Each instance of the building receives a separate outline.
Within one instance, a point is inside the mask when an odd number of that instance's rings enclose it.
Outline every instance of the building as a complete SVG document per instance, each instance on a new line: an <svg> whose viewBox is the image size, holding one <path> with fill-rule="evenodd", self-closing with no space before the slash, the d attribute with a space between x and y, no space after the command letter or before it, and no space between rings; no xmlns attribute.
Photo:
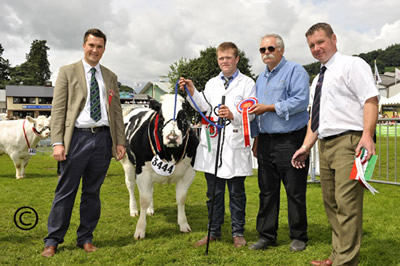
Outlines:
<svg viewBox="0 0 400 266"><path fill-rule="evenodd" d="M6 90L0 89L0 113L5 113L6 111Z"/></svg>
<svg viewBox="0 0 400 266"><path fill-rule="evenodd" d="M139 92L139 94L146 94L150 96L152 98L158 100L156 101L160 101L160 98L162 95L170 93L172 91L171 88L170 83L164 80L160 80L159 82L150 82L150 81L145 84Z"/></svg>
<svg viewBox="0 0 400 266"><path fill-rule="evenodd" d="M380 74L380 75L382 82L380 82L377 86L380 92L380 95L385 97L388 98L392 97L399 93L400 93L400 80L395 81L395 73L393 72L385 72L384 74Z"/></svg>
<svg viewBox="0 0 400 266"><path fill-rule="evenodd" d="M36 117L43 115L50 116L51 112L51 106L54 86L53 88L50 83L49 86L38 86L16 85L6 85L6 96L7 118L23 118L27 116Z"/></svg>

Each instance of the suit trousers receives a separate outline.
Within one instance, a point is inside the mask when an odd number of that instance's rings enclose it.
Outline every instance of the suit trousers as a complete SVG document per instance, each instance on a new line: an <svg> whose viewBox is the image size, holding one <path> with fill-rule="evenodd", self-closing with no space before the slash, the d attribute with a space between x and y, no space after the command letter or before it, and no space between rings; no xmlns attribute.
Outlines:
<svg viewBox="0 0 400 266"><path fill-rule="evenodd" d="M46 246L56 246L64 242L64 238L69 226L75 198L82 178L82 189L80 207L80 224L77 231L77 244L82 245L92 241L94 230L100 217L101 202L100 201L100 188L103 182L109 166L112 155L112 142L109 129L94 133L87 131L81 131L75 128L71 141L69 152L66 160L61 162L61 176L56 187L54 199L48 220L48 235L44 240Z"/></svg>
<svg viewBox="0 0 400 266"><path fill-rule="evenodd" d="M244 181L245 181L245 177L234 177L230 179L215 178L213 174L205 173L205 175L207 182L207 196L208 218L211 219L211 212L214 184L215 186L215 194L214 207L211 227L210 232L211 236L218 238L221 236L221 226L224 222L225 208L225 190L226 184L228 185L229 197L229 206L231 215L232 237L243 236L245 223L245 217L246 197Z"/></svg>
<svg viewBox="0 0 400 266"><path fill-rule="evenodd" d="M355 158L355 150L360 140L362 132L357 132L326 140L319 140L319 153L321 184L324 205L328 220L332 228L332 251L329 257L334 263L334 265L357 265L359 253L361 245L362 233L363 200L364 188L358 181L349 179L350 174Z"/></svg>
<svg viewBox="0 0 400 266"><path fill-rule="evenodd" d="M306 167L302 169L296 169L291 164L291 159L296 150L300 148L304 139L306 132L306 126L298 131L282 134L259 134L257 147L258 169L258 182L260 191L259 198L259 209L256 226L260 238L276 244L279 219L280 197L281 183L282 181L285 188L287 197L289 233L290 238L308 242L307 227L306 202L306 194L307 180L309 160L306 161Z"/></svg>

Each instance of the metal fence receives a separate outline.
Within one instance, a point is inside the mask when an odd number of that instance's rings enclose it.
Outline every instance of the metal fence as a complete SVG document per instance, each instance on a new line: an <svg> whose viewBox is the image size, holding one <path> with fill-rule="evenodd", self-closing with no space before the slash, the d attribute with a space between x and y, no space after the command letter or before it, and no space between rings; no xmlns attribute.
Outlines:
<svg viewBox="0 0 400 266"><path fill-rule="evenodd" d="M400 185L400 179L397 175L397 167L400 163L400 161L397 155L398 147L397 139L400 129L400 118L379 118L376 130L376 153L378 156L378 161L375 167L374 173L372 177L371 182L383 183L387 184ZM317 178L319 174L318 145L316 144L313 148L310 155L310 159L309 182L320 182Z"/></svg>

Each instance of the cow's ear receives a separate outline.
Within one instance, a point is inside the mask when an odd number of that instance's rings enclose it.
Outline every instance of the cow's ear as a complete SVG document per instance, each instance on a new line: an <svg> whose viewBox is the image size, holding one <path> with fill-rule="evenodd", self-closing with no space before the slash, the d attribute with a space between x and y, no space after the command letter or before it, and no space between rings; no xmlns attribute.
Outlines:
<svg viewBox="0 0 400 266"><path fill-rule="evenodd" d="M35 120L30 116L26 116L26 119L31 123L35 123Z"/></svg>
<svg viewBox="0 0 400 266"><path fill-rule="evenodd" d="M161 105L158 101L154 99L150 99L149 103L149 107L157 112L159 112L161 109Z"/></svg>

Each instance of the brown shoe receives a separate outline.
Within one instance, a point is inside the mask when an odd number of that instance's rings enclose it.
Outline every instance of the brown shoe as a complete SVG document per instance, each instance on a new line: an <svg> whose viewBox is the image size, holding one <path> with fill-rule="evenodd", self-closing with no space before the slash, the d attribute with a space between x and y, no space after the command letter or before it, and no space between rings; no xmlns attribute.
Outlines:
<svg viewBox="0 0 400 266"><path fill-rule="evenodd" d="M247 243L243 236L235 236L237 237L233 237L233 240L234 246L238 248L246 245Z"/></svg>
<svg viewBox="0 0 400 266"><path fill-rule="evenodd" d="M77 246L83 249L88 253L94 252L99 249L96 247L91 243L86 243L82 245L79 245Z"/></svg>
<svg viewBox="0 0 400 266"><path fill-rule="evenodd" d="M48 258L54 256L57 250L57 247L55 246L46 246L41 254L41 256Z"/></svg>
<svg viewBox="0 0 400 266"><path fill-rule="evenodd" d="M333 263L330 259L326 259L324 260L314 260L309 263L312 265L332 265Z"/></svg>
<svg viewBox="0 0 400 266"><path fill-rule="evenodd" d="M197 242L196 242L195 246L203 246L207 244L207 242L208 236L205 236L205 237ZM210 240L209 242L215 241L218 239L214 238L216 237L210 236Z"/></svg>

